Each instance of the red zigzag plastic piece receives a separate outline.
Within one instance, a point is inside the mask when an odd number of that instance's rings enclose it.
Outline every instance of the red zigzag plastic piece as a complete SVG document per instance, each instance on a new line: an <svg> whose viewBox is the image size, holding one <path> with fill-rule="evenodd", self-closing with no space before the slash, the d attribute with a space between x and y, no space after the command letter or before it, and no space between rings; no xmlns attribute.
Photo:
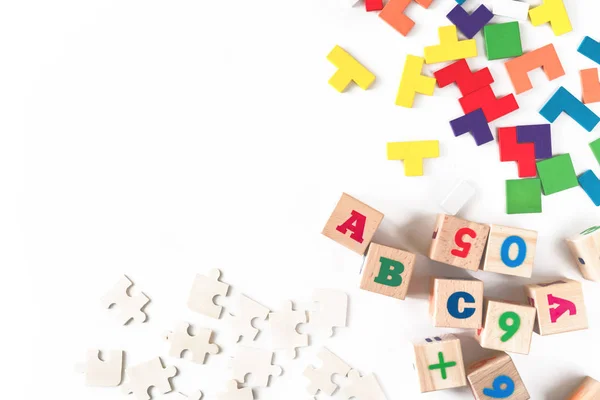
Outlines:
<svg viewBox="0 0 600 400"><path fill-rule="evenodd" d="M513 94L508 95L497 99L491 87L489 85L466 95L459 99L462 108L465 113L466 114L480 108L482 109L487 121L489 122L493 121L518 109L519 107Z"/></svg>
<svg viewBox="0 0 600 400"><path fill-rule="evenodd" d="M472 73L465 59L461 59L435 72L434 75L440 88L444 87L455 82L463 96L489 85L495 81L487 67Z"/></svg>
<svg viewBox="0 0 600 400"><path fill-rule="evenodd" d="M535 147L534 143L523 143L521 144L517 142L517 132L516 127L505 127L501 128L498 128L498 137L500 153L500 162L514 161L517 162L518 168L518 176L522 178L529 177L535 177L537 173L536 168Z"/></svg>

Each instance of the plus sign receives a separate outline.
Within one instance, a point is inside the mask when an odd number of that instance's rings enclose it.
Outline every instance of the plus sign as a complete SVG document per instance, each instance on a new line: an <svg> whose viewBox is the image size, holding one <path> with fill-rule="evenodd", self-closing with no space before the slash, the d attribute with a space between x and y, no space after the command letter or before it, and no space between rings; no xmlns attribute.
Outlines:
<svg viewBox="0 0 600 400"><path fill-rule="evenodd" d="M446 367L447 368L452 367L457 365L455 361L448 362L444 362L444 356L442 352L438 352L438 354L439 364L433 364L428 367L430 371L431 370L440 369L441 371L441 376L443 380L447 379Z"/></svg>

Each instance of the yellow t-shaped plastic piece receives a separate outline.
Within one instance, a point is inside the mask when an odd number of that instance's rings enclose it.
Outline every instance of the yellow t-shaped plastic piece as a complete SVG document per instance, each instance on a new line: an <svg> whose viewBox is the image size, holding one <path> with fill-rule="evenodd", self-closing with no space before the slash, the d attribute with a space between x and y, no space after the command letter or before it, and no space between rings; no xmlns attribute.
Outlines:
<svg viewBox="0 0 600 400"><path fill-rule="evenodd" d="M563 0L543 0L542 4L534 8L529 11L529 16L533 25L536 26L549 22L555 35L558 36L572 31L572 26L565 6Z"/></svg>
<svg viewBox="0 0 600 400"><path fill-rule="evenodd" d="M365 90L375 81L375 75L368 70L363 66L354 58L348 53L340 47L336 45L330 53L328 54L327 59L338 68L338 69L330 79L329 84L334 87L337 91L342 92L346 89L349 84L353 81L360 87Z"/></svg>
<svg viewBox="0 0 600 400"><path fill-rule="evenodd" d="M433 46L428 46L424 48L425 62L428 64L463 59L477 56L477 49L475 39L471 39L459 41L457 34L457 29L455 25L448 25L450 26L439 27L438 34L441 44Z"/></svg>
<svg viewBox="0 0 600 400"><path fill-rule="evenodd" d="M439 157L439 141L435 140L430 140L428 141L396 142L391 142L387 143L387 156L388 160L404 160L404 168L405 176L423 176L423 158L435 158Z"/></svg>
<svg viewBox="0 0 600 400"><path fill-rule="evenodd" d="M421 74L422 68L425 60L423 58L411 55L407 55L396 100L396 105L409 108L412 108L416 93L420 93L429 96L433 95L436 81L435 78L425 76Z"/></svg>

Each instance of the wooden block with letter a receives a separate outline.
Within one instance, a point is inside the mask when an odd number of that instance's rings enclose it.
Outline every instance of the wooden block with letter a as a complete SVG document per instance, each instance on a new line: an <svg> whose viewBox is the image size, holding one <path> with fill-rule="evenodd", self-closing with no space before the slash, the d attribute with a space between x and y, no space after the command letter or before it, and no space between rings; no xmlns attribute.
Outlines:
<svg viewBox="0 0 600 400"><path fill-rule="evenodd" d="M588 376L583 381L580 385L571 395L567 400L595 400L600 399L600 383L594 379Z"/></svg>
<svg viewBox="0 0 600 400"><path fill-rule="evenodd" d="M465 371L460 340L455 336L451 334L447 334L426 339L418 343L414 343L415 365L415 369L418 375L420 392L422 393L451 388L461 387L466 385Z"/></svg>
<svg viewBox="0 0 600 400"><path fill-rule="evenodd" d="M366 249L383 218L383 214L345 193L342 196L324 228L322 234L355 252L364 255Z"/></svg>
<svg viewBox="0 0 600 400"><path fill-rule="evenodd" d="M535 307L537 312L537 331L541 336L580 330L588 328L588 323L586 309L584 302L582 287L580 282L564 278L561 278L550 282L537 284L530 284L525 286L525 292L531 305Z"/></svg>
<svg viewBox="0 0 600 400"><path fill-rule="evenodd" d="M535 231L496 225L490 225L490 229L488 242L484 258L483 269L485 271L530 278L532 274L538 233Z"/></svg>
<svg viewBox="0 0 600 400"><path fill-rule="evenodd" d="M575 237L566 240L577 265L585 279L597 282L600 282L600 226L595 226L585 230Z"/></svg>
<svg viewBox="0 0 600 400"><path fill-rule="evenodd" d="M411 253L393 248L374 243L372 243L369 247L365 261L360 286L359 288L403 300L404 300L409 286L413 271L416 256Z"/></svg>
<svg viewBox="0 0 600 400"><path fill-rule="evenodd" d="M461 219L453 216L439 214L436 223L429 252L429 257L433 260L458 267L474 271L478 270L488 237L489 229L487 225L480 224Z"/></svg>
<svg viewBox="0 0 600 400"><path fill-rule="evenodd" d="M482 322L483 300L483 292L484 286L482 281L475 280L431 278L430 285L429 309L435 327L442 327L472 329L477 329L481 327Z"/></svg>
<svg viewBox="0 0 600 400"><path fill-rule="evenodd" d="M525 354L529 354L531 341L536 315L536 309L531 306L484 298L483 317L483 327L477 331L475 337L482 347L497 350Z"/></svg>
<svg viewBox="0 0 600 400"><path fill-rule="evenodd" d="M494 356L478 361L468 367L467 372L467 378L471 387L474 396L476 400L499 399L522 400L527 400L531 398L510 356L505 353L501 353Z"/></svg>

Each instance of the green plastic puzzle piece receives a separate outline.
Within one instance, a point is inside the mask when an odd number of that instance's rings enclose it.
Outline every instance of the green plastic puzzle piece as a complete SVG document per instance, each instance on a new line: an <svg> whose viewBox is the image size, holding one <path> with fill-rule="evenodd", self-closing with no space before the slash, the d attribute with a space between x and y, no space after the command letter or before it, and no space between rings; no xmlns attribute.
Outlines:
<svg viewBox="0 0 600 400"><path fill-rule="evenodd" d="M555 156L551 158L537 162L537 170L541 182L544 195L548 195L572 188L578 186L578 180L569 154L562 154L564 155Z"/></svg>
<svg viewBox="0 0 600 400"><path fill-rule="evenodd" d="M507 214L540 213L542 212L542 201L541 182L539 178L535 178L529 179L506 180L506 208Z"/></svg>
<svg viewBox="0 0 600 400"><path fill-rule="evenodd" d="M589 145L595 157L600 164L600 139L598 139L596 140L591 142Z"/></svg>
<svg viewBox="0 0 600 400"><path fill-rule="evenodd" d="M505 23L486 25L483 31L486 52L488 60L493 60L505 58L516 57L523 54L520 33L519 25L517 21Z"/></svg>

